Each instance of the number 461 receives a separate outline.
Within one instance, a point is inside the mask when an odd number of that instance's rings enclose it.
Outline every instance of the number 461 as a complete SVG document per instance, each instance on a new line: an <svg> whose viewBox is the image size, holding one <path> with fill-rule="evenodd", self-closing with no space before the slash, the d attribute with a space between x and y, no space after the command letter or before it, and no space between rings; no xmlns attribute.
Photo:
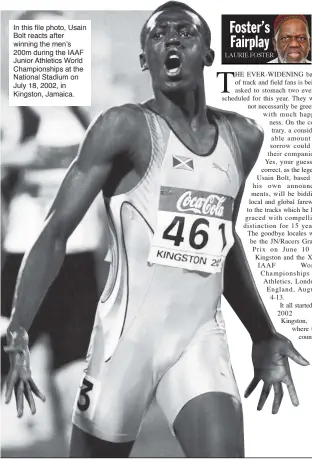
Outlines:
<svg viewBox="0 0 312 459"><path fill-rule="evenodd" d="M199 250L203 248L207 245L209 239L209 235L206 229L209 228L209 221L203 218L197 218L194 222L190 230L189 239L189 243L192 248ZM172 240L175 246L179 246L184 240L183 234L185 222L185 217L181 216L176 216L167 228L163 231L163 239ZM225 235L225 223L220 224L218 229L221 231L222 239L222 247L221 251L223 251L227 243ZM203 225L206 227L198 230L199 225ZM198 241L198 237L201 237L200 241Z"/></svg>

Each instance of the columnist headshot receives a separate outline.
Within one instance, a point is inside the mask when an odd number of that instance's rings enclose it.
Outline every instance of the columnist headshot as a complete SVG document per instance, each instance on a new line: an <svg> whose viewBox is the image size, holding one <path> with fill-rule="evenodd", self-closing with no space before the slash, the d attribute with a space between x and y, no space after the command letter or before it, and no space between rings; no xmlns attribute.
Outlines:
<svg viewBox="0 0 312 459"><path fill-rule="evenodd" d="M277 57L273 60L272 60L267 63L296 63L298 64L311 63L311 61L307 59L311 46L311 40L309 30L308 21L304 15L278 15L274 22L274 36L273 40L274 50L277 54Z"/></svg>

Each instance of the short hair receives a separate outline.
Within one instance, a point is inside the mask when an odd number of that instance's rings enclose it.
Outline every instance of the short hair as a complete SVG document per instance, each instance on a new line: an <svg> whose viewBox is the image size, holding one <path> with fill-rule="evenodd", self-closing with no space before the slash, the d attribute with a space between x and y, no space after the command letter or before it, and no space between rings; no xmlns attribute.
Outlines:
<svg viewBox="0 0 312 459"><path fill-rule="evenodd" d="M54 10L27 10L21 13L18 13L14 19L17 20L32 20L36 19L37 16L43 14L49 14L61 17L65 17L62 11Z"/></svg>
<svg viewBox="0 0 312 459"><path fill-rule="evenodd" d="M274 36L276 36L279 31L282 24L286 21L290 19L298 19L302 21L306 26L309 33L309 29L307 20L305 16L303 15L280 15L276 17L274 21Z"/></svg>
<svg viewBox="0 0 312 459"><path fill-rule="evenodd" d="M201 24L202 31L206 44L210 47L211 38L211 34L210 29L207 23L204 18L188 5L182 2L176 1L169 1L157 7L152 13L145 22L141 30L140 37L140 41L142 50L144 49L148 32L147 25L150 19L154 14L159 13L172 8L177 8L191 13L196 15L199 19Z"/></svg>

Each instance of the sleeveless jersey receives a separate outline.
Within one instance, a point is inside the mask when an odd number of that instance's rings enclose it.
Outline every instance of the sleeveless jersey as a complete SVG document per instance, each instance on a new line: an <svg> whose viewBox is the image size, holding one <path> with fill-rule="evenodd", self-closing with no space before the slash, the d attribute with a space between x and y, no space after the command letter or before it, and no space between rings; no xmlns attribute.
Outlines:
<svg viewBox="0 0 312 459"><path fill-rule="evenodd" d="M168 341L160 339L168 333L175 341L174 348L185 346L201 325L214 317L219 306L223 287L223 268L226 255L233 244L232 223L233 204L243 179L241 155L235 134L228 120L217 112L211 112L217 129L216 142L211 152L203 156L196 155L185 146L161 118L148 109L141 107L144 112L150 133L152 149L149 167L140 182L129 192L105 200L108 217L111 242L110 249L110 268L109 277L98 307L104 339L99 345L104 346L105 361L110 358L122 336L126 334L128 339L136 341L155 340L155 346L164 341L164 352L169 353Z"/></svg>

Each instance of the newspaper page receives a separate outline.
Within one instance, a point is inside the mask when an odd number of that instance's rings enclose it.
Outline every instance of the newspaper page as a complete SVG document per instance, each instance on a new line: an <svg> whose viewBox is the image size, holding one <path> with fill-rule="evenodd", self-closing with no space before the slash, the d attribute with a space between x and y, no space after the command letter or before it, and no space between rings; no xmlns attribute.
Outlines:
<svg viewBox="0 0 312 459"><path fill-rule="evenodd" d="M140 103L154 97L151 77L141 58L140 32L146 21L161 3L153 0L74 2L70 0L61 1L2 1L1 20L1 207L2 305L1 328L3 349L17 276L24 254L30 249L42 228L45 217L91 123L112 107ZM291 341L295 349L310 363L312 359L312 124L311 2L303 0L297 6L287 0L272 3L223 0L212 3L195 0L184 1L209 24L215 59L204 70L206 102L208 106L235 113L252 120L264 131L264 141L259 156L247 179L236 225L255 284L276 331ZM97 406L104 397L116 397L119 411L127 414L130 434L122 434L130 441L136 440L131 452L131 457L197 457L199 445L233 437L240 419L227 417L222 428L217 423L223 409L221 404L215 413L208 410L197 426L196 435L185 435L180 443L166 412L188 384L194 389L203 380L201 362L194 356L186 373L178 373L174 382L176 389L163 404L156 402L166 395L155 389L142 412L143 422L135 432L136 413L151 382L148 376L137 401L131 374L121 374L114 382L114 393L104 394L102 381L89 375L82 377L99 296L104 303L111 297L100 293L112 281L115 252L110 249L109 219L100 193L68 241L65 260L59 276L49 291L29 333L32 377L47 399L44 404L36 397L36 414L32 415L25 399L23 416L18 419L14 393L9 404L4 404L5 380L9 371L8 355L2 349L1 448L3 457L66 457L69 453L73 407L95 420ZM311 457L312 366L288 361L299 401L299 406L293 406L286 385L279 413L272 415L273 387L262 410L256 410L264 382L260 382L247 400L243 394L253 378L252 343L248 332L223 296L222 307L231 362L243 411L244 447L246 457ZM215 361L203 358L209 373L199 394L233 392L213 383ZM100 355L95 365L107 360L103 353L118 345L103 333L88 351ZM115 442L100 429L115 429L119 416L111 409L108 423L87 432L103 440ZM114 319L117 297L110 313L102 321L104 329L113 329L122 314L122 301ZM205 242L209 221L202 218L192 243L198 247ZM177 153L172 166L187 171L193 168L192 159ZM182 241L187 229L173 226L167 229L167 240ZM213 174L231 179L229 163L213 168ZM165 278L159 289L170 299L175 294ZM229 239L228 218L219 227L219 235ZM172 355L171 340L168 336L168 345L162 345L162 356ZM194 212L185 213L186 226L196 223ZM207 355L218 355L218 346L213 342L207 349ZM202 205L206 195L202 193L196 202L190 200L185 205ZM106 456L104 446L100 457L126 457L128 453ZM144 275L135 288L146 290ZM120 162L118 166L127 175L129 164ZM197 27L200 21L194 12L189 16ZM212 169L202 176L204 181L212 179ZM143 364L134 369L144 379ZM189 453L188 442L196 444L195 453ZM124 358L131 364L131 346ZM242 139L251 135L247 128L241 132ZM194 432L193 420L189 418L189 432ZM186 183L184 187L184 204L188 198ZM150 254L148 264L152 266L156 259ZM242 456L234 448L229 456ZM155 26L157 15L149 23L150 28ZM129 209L130 221L137 217ZM206 273L201 272L196 279L204 279ZM221 203L227 198L215 194ZM137 238L145 238L143 229ZM97 322L94 331L103 327ZM251 302L249 316L254 314ZM118 144L119 134L112 144ZM154 309L160 308L155 299Z"/></svg>

